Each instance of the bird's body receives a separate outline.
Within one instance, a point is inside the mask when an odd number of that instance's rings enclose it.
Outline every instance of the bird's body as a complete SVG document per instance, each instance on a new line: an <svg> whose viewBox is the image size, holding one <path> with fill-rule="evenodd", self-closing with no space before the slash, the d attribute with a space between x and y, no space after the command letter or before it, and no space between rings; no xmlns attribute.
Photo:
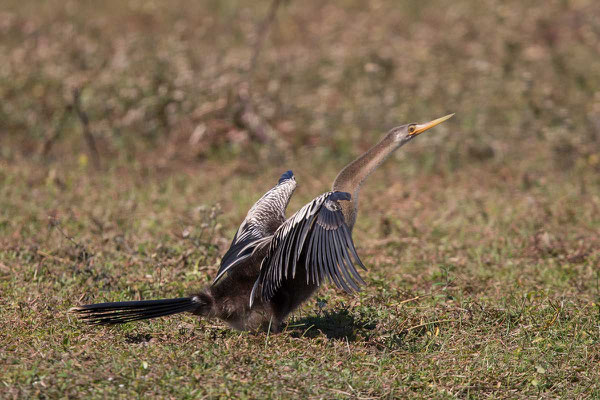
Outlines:
<svg viewBox="0 0 600 400"><path fill-rule="evenodd" d="M356 268L356 264L365 269L357 254L351 234L358 212L358 197L362 183L391 153L422 132L451 117L447 116L422 125L410 124L391 129L381 141L342 170L335 180L331 191L318 196L289 218L285 219L285 211L296 186L296 179L290 170L284 173L277 184L255 203L238 229L230 247L223 257L214 282L199 292L187 298L95 304L72 308L82 319L93 324L115 324L185 312L189 312L207 318L218 318L237 330L269 329L278 332L289 314L311 297L324 281L328 280L347 292L358 291L363 281Z"/></svg>

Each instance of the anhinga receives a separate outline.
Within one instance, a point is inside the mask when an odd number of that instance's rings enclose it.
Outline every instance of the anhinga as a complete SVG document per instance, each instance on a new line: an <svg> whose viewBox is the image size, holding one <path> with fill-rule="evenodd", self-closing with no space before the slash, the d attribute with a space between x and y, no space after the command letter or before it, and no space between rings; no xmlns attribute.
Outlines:
<svg viewBox="0 0 600 400"><path fill-rule="evenodd" d="M231 246L224 256L216 277L212 284L190 297L173 299L103 303L75 307L70 310L90 324L116 324L186 312L204 317L221 319L234 328L239 330L270 329L275 332L279 331L287 316L311 296L326 279L347 292L357 291L363 282L354 264L366 269L360 260L353 243L351 233L357 217L359 192L363 182L391 153L421 133L449 119L452 114L424 124L409 124L393 128L374 146L343 169L335 179L332 190L315 198L289 218L285 219L285 210L297 184L291 170L284 173L277 184L253 205L234 237Z"/></svg>

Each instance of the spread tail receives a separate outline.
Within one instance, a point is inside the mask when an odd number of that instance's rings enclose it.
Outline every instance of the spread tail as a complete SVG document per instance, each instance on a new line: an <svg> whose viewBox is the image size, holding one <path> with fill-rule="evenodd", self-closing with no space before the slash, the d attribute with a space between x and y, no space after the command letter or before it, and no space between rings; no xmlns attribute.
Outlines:
<svg viewBox="0 0 600 400"><path fill-rule="evenodd" d="M192 297L156 300L136 301L112 302L87 305L72 308L68 311L75 314L83 321L89 324L96 325L109 325L120 324L132 321L156 318L189 311L193 312L202 307L205 303L197 296Z"/></svg>

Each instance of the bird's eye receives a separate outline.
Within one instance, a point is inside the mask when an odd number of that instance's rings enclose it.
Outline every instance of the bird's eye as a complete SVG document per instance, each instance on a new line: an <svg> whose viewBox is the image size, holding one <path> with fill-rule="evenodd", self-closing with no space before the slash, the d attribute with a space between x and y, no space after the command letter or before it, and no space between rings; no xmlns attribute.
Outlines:
<svg viewBox="0 0 600 400"><path fill-rule="evenodd" d="M410 125L412 126L409 126L408 131L409 134L413 134L415 132L416 128L414 125Z"/></svg>

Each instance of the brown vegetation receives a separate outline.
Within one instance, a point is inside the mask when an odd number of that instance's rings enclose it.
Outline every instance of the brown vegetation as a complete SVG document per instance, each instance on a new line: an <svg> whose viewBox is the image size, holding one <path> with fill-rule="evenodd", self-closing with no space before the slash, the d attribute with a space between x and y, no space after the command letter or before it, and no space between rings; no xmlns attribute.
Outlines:
<svg viewBox="0 0 600 400"><path fill-rule="evenodd" d="M82 397L395 398L409 396L433 398L579 398L600 396L599 342L600 294L600 7L592 0L546 2L542 5L518 1L392 1L281 1L252 73L248 75L261 25L272 2L248 3L234 0L93 2L5 0L0 8L0 292L2 301L0 343L0 392L3 397ZM185 316L115 328L90 328L69 319L66 309L80 303L182 295L210 281L235 229L250 206L286 169L293 169L300 184L289 208L293 211L329 187L337 171L393 125L429 120L455 111L454 119L407 145L375 174L365 189L354 238L369 272L364 275L369 286L358 296L346 296L329 286L296 315L285 332L276 336L242 334Z"/></svg>

